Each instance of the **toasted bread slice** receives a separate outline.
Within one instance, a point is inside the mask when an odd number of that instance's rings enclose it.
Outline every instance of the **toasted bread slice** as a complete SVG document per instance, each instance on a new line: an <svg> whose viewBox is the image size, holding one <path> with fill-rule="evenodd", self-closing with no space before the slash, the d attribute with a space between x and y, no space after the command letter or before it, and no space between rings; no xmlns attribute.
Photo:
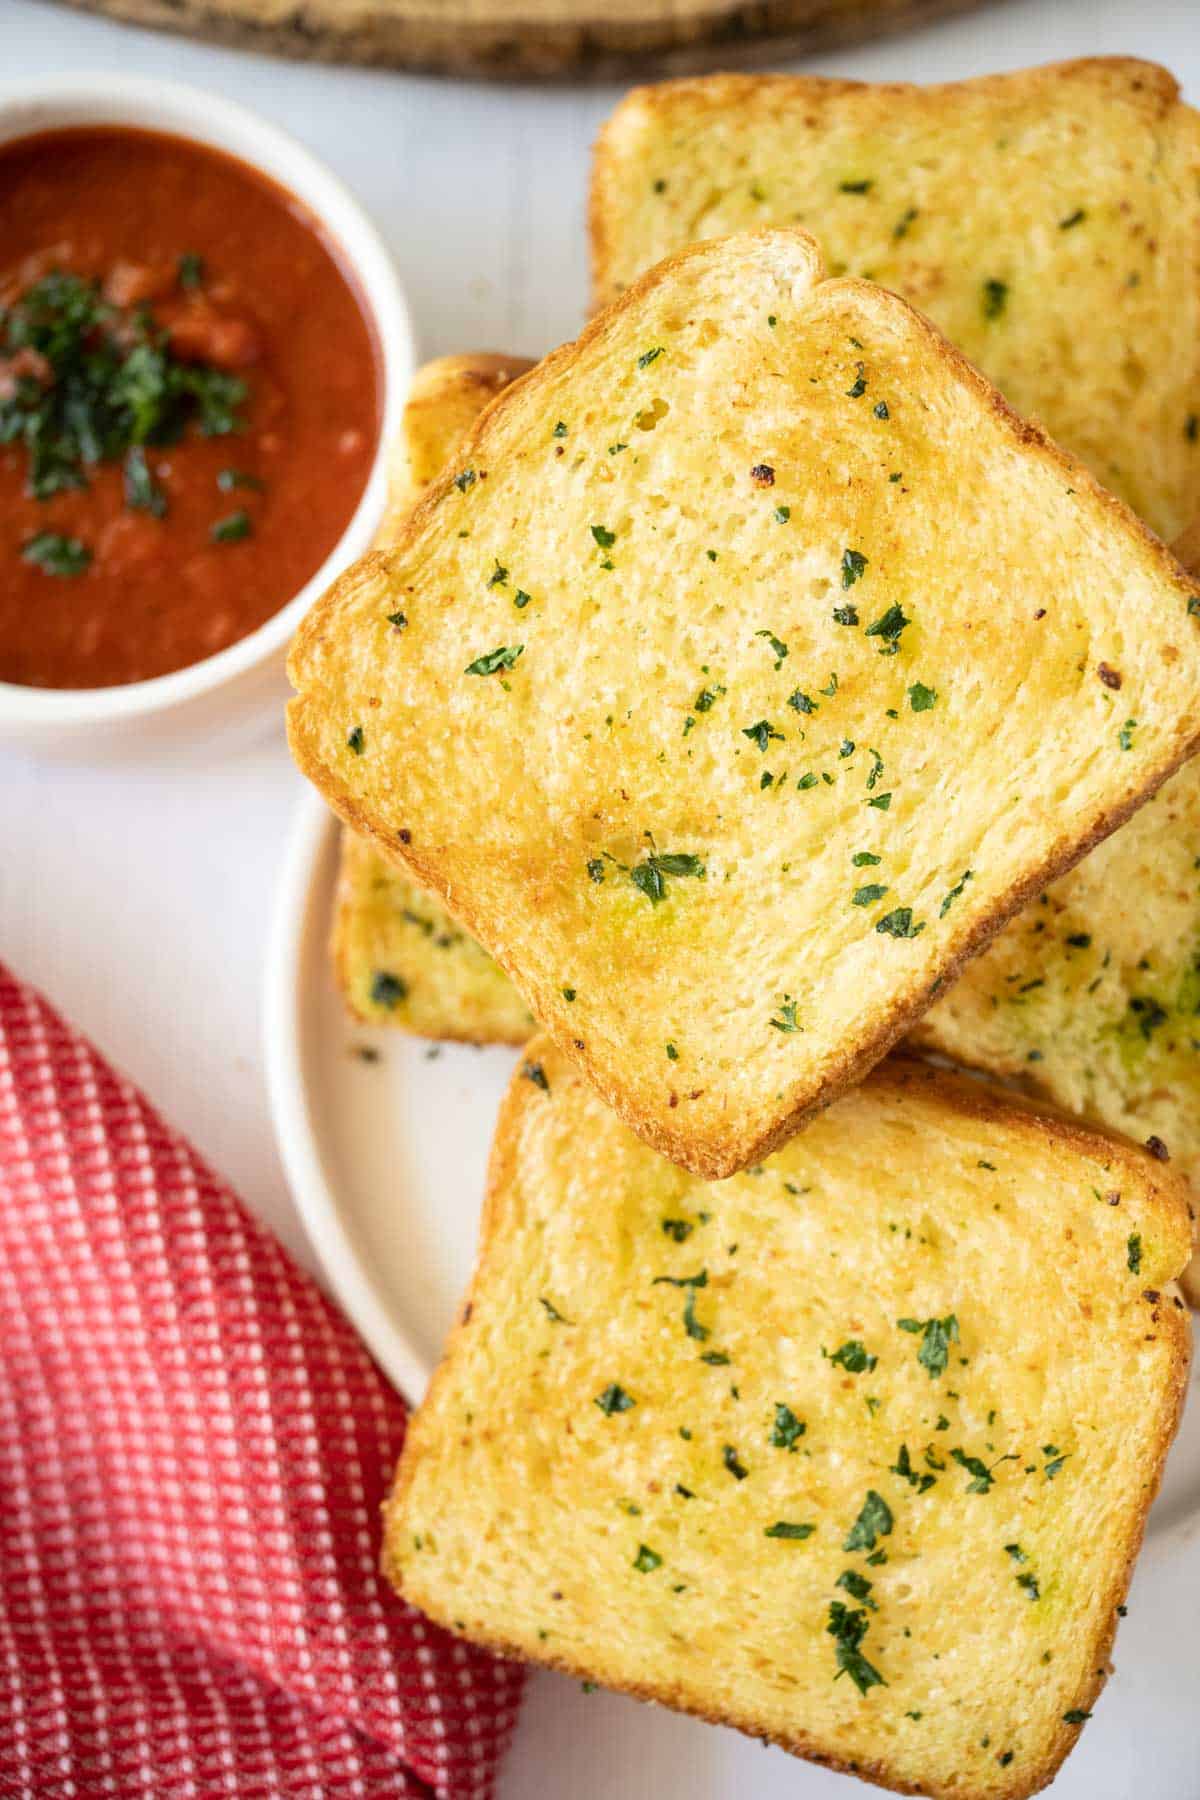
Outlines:
<svg viewBox="0 0 1200 1800"><path fill-rule="evenodd" d="M1179 101L1177 83L1163 68L1128 58L1084 60L940 86L866 85L806 76L717 76L636 89L618 108L597 141L590 206L595 298L606 304L647 268L688 242L760 225L800 223L820 240L832 271L868 275L918 305L995 382L1018 412L1038 419L1168 540L1200 513L1200 115Z"/></svg>
<svg viewBox="0 0 1200 1800"><path fill-rule="evenodd" d="M364 559L307 616L293 648L291 738L297 761L339 811L450 903L624 1118L667 1155L700 1173L725 1176L757 1159L874 1063L1006 918L1122 820L1195 748L1200 732L1200 627L1184 573L1127 510L1007 406L923 318L887 291L857 280L822 280L816 246L802 232L774 231L693 247L670 261L494 403L463 448L463 468L436 481L391 556Z"/></svg>
<svg viewBox="0 0 1200 1800"><path fill-rule="evenodd" d="M453 920L439 901L398 871L365 840L343 827L331 946L335 975L352 1012L364 1022L400 1028L425 1037L481 1043L523 1043L534 1027L531 1015L498 965ZM526 359L476 352L441 357L421 367L413 380L392 460L388 509L376 538L382 548L393 542L413 506L488 402L532 365Z"/></svg>
<svg viewBox="0 0 1200 1800"><path fill-rule="evenodd" d="M904 1792L966 1800L1015 1800L1046 1783L1072 1745L1102 1686L1117 1617L1183 1397L1189 1316L1167 1286L1189 1253L1185 1205L1175 1177L1132 1146L1023 1109L977 1083L899 1060L884 1065L760 1168L715 1186L690 1178L636 1141L546 1038L538 1038L501 1107L474 1284L427 1401L410 1425L385 1527L385 1571L404 1596L445 1626L499 1650L725 1723Z"/></svg>

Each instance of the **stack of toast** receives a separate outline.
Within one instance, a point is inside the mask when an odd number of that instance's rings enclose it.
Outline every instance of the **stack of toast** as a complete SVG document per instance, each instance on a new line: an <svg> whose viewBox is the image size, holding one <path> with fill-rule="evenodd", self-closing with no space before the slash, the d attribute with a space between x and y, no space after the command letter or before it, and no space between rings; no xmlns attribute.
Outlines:
<svg viewBox="0 0 1200 1800"><path fill-rule="evenodd" d="M293 655L292 750L347 825L333 939L339 980L356 1014L436 1037L526 1044L497 1128L475 1278L440 1373L410 1432L386 1522L386 1571L415 1604L472 1639L737 1726L908 1793L1020 1796L1049 1781L1091 1710L1184 1390L1190 1329L1176 1283L1188 1260L1200 1062L1200 593L1163 544L1200 518L1200 124L1163 70L1100 59L923 91L789 78L692 80L632 94L600 136L591 203L598 311L579 339L530 369L511 358L451 357L422 371L408 409L383 547L350 570L304 621Z"/></svg>

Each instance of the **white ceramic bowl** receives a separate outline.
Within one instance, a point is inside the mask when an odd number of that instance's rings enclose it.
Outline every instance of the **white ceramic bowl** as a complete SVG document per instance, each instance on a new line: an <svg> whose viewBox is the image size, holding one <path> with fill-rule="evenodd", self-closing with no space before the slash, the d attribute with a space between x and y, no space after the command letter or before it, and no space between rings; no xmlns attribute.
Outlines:
<svg viewBox="0 0 1200 1800"><path fill-rule="evenodd" d="M296 140L246 109L215 94L181 84L105 72L0 86L0 145L34 133L71 126L122 125L160 131L216 147L263 172L302 201L343 251L372 319L381 356L383 388L380 441L363 496L339 543L303 588L259 628L229 647L180 671L123 686L81 690L46 690L0 682L0 741L73 753L210 738L253 729L286 696L285 649L303 613L342 567L368 547L383 510L386 491L386 448L394 436L416 361L408 309L391 258L373 224L345 186Z"/></svg>

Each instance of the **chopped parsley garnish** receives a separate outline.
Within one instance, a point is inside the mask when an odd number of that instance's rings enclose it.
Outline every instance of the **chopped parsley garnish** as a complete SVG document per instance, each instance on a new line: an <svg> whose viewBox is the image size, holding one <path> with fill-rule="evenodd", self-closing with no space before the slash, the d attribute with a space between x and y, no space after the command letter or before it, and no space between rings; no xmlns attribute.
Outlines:
<svg viewBox="0 0 1200 1800"><path fill-rule="evenodd" d="M856 366L856 378L851 388L846 391L846 397L858 398L866 391L867 383L864 364L860 361Z"/></svg>
<svg viewBox="0 0 1200 1800"><path fill-rule="evenodd" d="M791 1452L795 1451L799 1438L805 1434L806 1426L785 1403L776 1403L774 1420L770 1436L771 1445Z"/></svg>
<svg viewBox="0 0 1200 1800"><path fill-rule="evenodd" d="M932 709L938 698L937 690L918 682L911 685L908 690L908 696L912 711L916 713L921 713Z"/></svg>
<svg viewBox="0 0 1200 1800"><path fill-rule="evenodd" d="M509 573L508 568L501 564L499 560L495 558L493 570L489 577L486 585L488 589L507 584Z"/></svg>
<svg viewBox="0 0 1200 1800"><path fill-rule="evenodd" d="M868 565L868 558L857 549L847 548L843 552L841 563L841 584L844 590L850 588L862 577ZM857 623L857 615L854 619L840 618L835 610L834 618L839 623ZM854 607L838 609L843 612L854 612Z"/></svg>
<svg viewBox="0 0 1200 1800"><path fill-rule="evenodd" d="M611 1382L593 1401L605 1416L628 1411L635 1405L634 1399L618 1384Z"/></svg>
<svg viewBox="0 0 1200 1800"><path fill-rule="evenodd" d="M835 1583L836 1587L843 1589L872 1610L877 1610L877 1603L869 1597L874 1584L855 1569L847 1569L841 1574Z"/></svg>
<svg viewBox="0 0 1200 1800"><path fill-rule="evenodd" d="M707 1270L702 1268L696 1275L689 1277L662 1276L654 1278L651 1285L670 1285L688 1290L682 1319L689 1338L703 1342L709 1337L709 1331L695 1317L695 1297L697 1290L707 1287Z"/></svg>
<svg viewBox="0 0 1200 1800"><path fill-rule="evenodd" d="M768 1538L794 1541L803 1541L815 1533L816 1525L812 1523L795 1523L784 1521L777 1521L763 1531Z"/></svg>
<svg viewBox="0 0 1200 1800"><path fill-rule="evenodd" d="M764 719L747 728L742 728L741 735L755 743L764 755L771 740L782 741L785 735Z"/></svg>
<svg viewBox="0 0 1200 1800"><path fill-rule="evenodd" d="M1062 1453L1057 1446L1050 1444L1042 1446L1042 1454L1047 1459L1044 1466L1043 1473L1047 1480L1054 1480L1071 1453Z"/></svg>
<svg viewBox="0 0 1200 1800"><path fill-rule="evenodd" d="M564 421L560 420L554 425L552 436L557 439L561 439L566 437L568 433L568 427Z"/></svg>
<svg viewBox="0 0 1200 1800"><path fill-rule="evenodd" d="M1085 209L1079 208L1059 221L1059 230L1068 230L1083 222L1087 215Z"/></svg>
<svg viewBox="0 0 1200 1800"><path fill-rule="evenodd" d="M867 194L873 185L872 179L843 180L839 185L839 191L848 194Z"/></svg>
<svg viewBox="0 0 1200 1800"><path fill-rule="evenodd" d="M788 656L788 646L767 628L756 631L755 636L768 641L777 660L776 667Z"/></svg>
<svg viewBox="0 0 1200 1800"><path fill-rule="evenodd" d="M855 606L848 604L834 609L832 615L835 623L844 626L857 626L859 622L858 610ZM851 584L845 580L845 572L843 569L843 587Z"/></svg>
<svg viewBox="0 0 1200 1800"><path fill-rule="evenodd" d="M895 654L898 649L898 641L904 629L911 623L899 604L893 603L882 615L866 628L865 636L884 639L880 654Z"/></svg>
<svg viewBox="0 0 1200 1800"><path fill-rule="evenodd" d="M959 1328L956 1316L952 1314L941 1319L933 1318L922 1321L912 1318L902 1318L897 1321L898 1328L907 1332L921 1335L921 1340L916 1359L932 1379L944 1374L948 1362L950 1344L959 1340Z"/></svg>
<svg viewBox="0 0 1200 1800"><path fill-rule="evenodd" d="M803 1029L797 1018L798 1003L785 994L783 1001L777 1009L777 1015L772 1017L770 1022L773 1027L784 1034L796 1033Z"/></svg>
<svg viewBox="0 0 1200 1800"><path fill-rule="evenodd" d="M1026 1571L1017 1574L1015 1578L1017 1585L1023 1589L1031 1602L1040 1599L1040 1589L1036 1574Z"/></svg>
<svg viewBox="0 0 1200 1800"><path fill-rule="evenodd" d="M830 1602L827 1632L835 1638L837 1669L835 1680L847 1674L863 1696L875 1685L888 1685L883 1677L858 1649L868 1629L868 1613L862 1609L848 1609L841 1601Z"/></svg>
<svg viewBox="0 0 1200 1800"><path fill-rule="evenodd" d="M845 1551L874 1551L878 1537L890 1535L894 1522L892 1512L883 1498L875 1489L870 1489L855 1522L849 1531L843 1545Z"/></svg>
<svg viewBox="0 0 1200 1800"><path fill-rule="evenodd" d="M702 689L693 703L696 711L703 714L710 710L718 697L726 691L723 687L719 686L713 689Z"/></svg>
<svg viewBox="0 0 1200 1800"><path fill-rule="evenodd" d="M184 290L194 290L202 284L204 273L204 259L196 252L185 252L177 259L177 276L179 284Z"/></svg>
<svg viewBox="0 0 1200 1800"><path fill-rule="evenodd" d="M515 594L513 603L517 610L521 610L529 604L530 604L532 596L526 591L522 589L518 589Z"/></svg>
<svg viewBox="0 0 1200 1800"><path fill-rule="evenodd" d="M1127 1266L1130 1272L1136 1274L1140 1273L1142 1257L1142 1240L1140 1234L1134 1233L1127 1238Z"/></svg>
<svg viewBox="0 0 1200 1800"><path fill-rule="evenodd" d="M987 319L995 319L1001 316L1005 310L1008 296L1008 283L995 278L989 278L983 283L982 298L983 315Z"/></svg>
<svg viewBox="0 0 1200 1800"><path fill-rule="evenodd" d="M740 1460L736 1450L733 1446L725 1444L722 1458L724 1467L739 1482L747 1478L749 1471Z"/></svg>
<svg viewBox="0 0 1200 1800"><path fill-rule="evenodd" d="M71 578L83 574L92 563L92 552L80 539L50 532L40 532L24 542L21 549L22 560L41 568L45 573L64 578Z"/></svg>
<svg viewBox="0 0 1200 1800"><path fill-rule="evenodd" d="M347 746L356 756L361 755L365 746L365 735L361 725L355 725L347 735Z"/></svg>
<svg viewBox="0 0 1200 1800"><path fill-rule="evenodd" d="M550 1300L543 1296L539 1296L539 1304L543 1307L551 1322L569 1325L573 1323L554 1306Z"/></svg>
<svg viewBox="0 0 1200 1800"><path fill-rule="evenodd" d="M605 879L604 864L602 858L594 858L588 860L586 867L589 878L595 883L602 884Z"/></svg>
<svg viewBox="0 0 1200 1800"><path fill-rule="evenodd" d="M867 802L868 806L886 812L890 809L892 795L890 791L870 798Z"/></svg>
<svg viewBox="0 0 1200 1800"><path fill-rule="evenodd" d="M477 676L487 676L502 670L511 670L524 650L523 644L513 646L502 646L475 659L465 668L464 673Z"/></svg>
<svg viewBox="0 0 1200 1800"><path fill-rule="evenodd" d="M689 1237L695 1227L691 1222L685 1219L665 1218L661 1222L662 1232L678 1243L682 1243Z"/></svg>
<svg viewBox="0 0 1200 1800"><path fill-rule="evenodd" d="M637 359L637 367L642 370L650 365L664 353L664 348L660 346L655 346L640 354Z"/></svg>
<svg viewBox="0 0 1200 1800"><path fill-rule="evenodd" d="M677 1047L674 1042L668 1041L665 1046L665 1053L669 1061L678 1061L679 1055Z"/></svg>
<svg viewBox="0 0 1200 1800"><path fill-rule="evenodd" d="M376 971L373 976L370 991L370 998L372 1003L392 1010L406 998L408 990L405 981L393 973L386 971Z"/></svg>
<svg viewBox="0 0 1200 1800"><path fill-rule="evenodd" d="M603 549L610 549L616 543L616 533L599 524L593 524L590 528L592 536L598 546Z"/></svg>
<svg viewBox="0 0 1200 1800"><path fill-rule="evenodd" d="M1019 1564L1024 1564L1028 1559L1025 1553L1022 1549L1019 1543L1014 1542L1004 1546L1005 1552L1015 1561Z"/></svg>
<svg viewBox="0 0 1200 1800"><path fill-rule="evenodd" d="M662 1556L645 1544L641 1544L633 1563L633 1567L639 1572L644 1573L652 1572L662 1566Z"/></svg>
<svg viewBox="0 0 1200 1800"><path fill-rule="evenodd" d="M813 715L818 709L818 704L808 694L797 688L788 698L787 704L799 713L806 715Z"/></svg>
<svg viewBox="0 0 1200 1800"><path fill-rule="evenodd" d="M131 509L145 511L159 519L165 515L167 508L166 496L154 478L147 462L144 446L134 445L127 452L124 465L124 491L126 503Z"/></svg>
<svg viewBox="0 0 1200 1800"><path fill-rule="evenodd" d="M973 878L973 871L967 869L956 885L943 898L939 911L939 917L944 917L955 900L961 896L965 888L966 883Z"/></svg>
<svg viewBox="0 0 1200 1800"><path fill-rule="evenodd" d="M1081 1724L1091 1718L1091 1712L1080 1708L1074 1708L1069 1710L1062 1715L1063 1721L1072 1724Z"/></svg>
<svg viewBox="0 0 1200 1800"><path fill-rule="evenodd" d="M634 886L656 906L666 897L665 876L701 878L705 876L705 866L699 857L689 853L660 853L655 851L628 870Z"/></svg>
<svg viewBox="0 0 1200 1800"><path fill-rule="evenodd" d="M924 1474L913 1468L906 1443L902 1444L898 1455L897 1464L890 1466L890 1471L906 1481L921 1494L927 1492L935 1483L935 1477L931 1474ZM944 1469L944 1463L934 1459L931 1466Z"/></svg>
<svg viewBox="0 0 1200 1800"><path fill-rule="evenodd" d="M1118 737L1119 746L1122 751L1130 751L1133 747L1133 735L1137 727L1138 722L1131 718L1125 721L1119 732Z"/></svg>
<svg viewBox="0 0 1200 1800"><path fill-rule="evenodd" d="M476 472L473 468L467 467L453 478L453 485L460 493L464 493L475 484L478 478Z"/></svg>
<svg viewBox="0 0 1200 1800"><path fill-rule="evenodd" d="M979 1458L965 1453L962 1449L957 1447L950 1450L950 1458L972 1477L966 1491L970 1493L986 1494L994 1484L994 1476L992 1470L1002 1462L1013 1459L1013 1453L1000 1457L990 1470Z"/></svg>
<svg viewBox="0 0 1200 1800"><path fill-rule="evenodd" d="M868 1352L860 1340L852 1339L845 1342L834 1352L827 1357L830 1362L843 1368L850 1373L856 1374L874 1369L878 1361L878 1357Z"/></svg>
<svg viewBox="0 0 1200 1800"><path fill-rule="evenodd" d="M97 283L56 271L41 278L0 315L0 360L32 351L34 372L17 376L0 402L0 443L21 444L28 455L28 491L35 499L88 485L88 471L97 464L123 459L132 447L177 444L190 426L211 437L239 430L237 411L247 393L245 381L204 363L184 361L173 353L169 339L144 306L123 312L103 300Z"/></svg>
<svg viewBox="0 0 1200 1800"><path fill-rule="evenodd" d="M845 760L854 754L855 746L854 740L844 739L839 747L838 753L839 759Z"/></svg>
<svg viewBox="0 0 1200 1800"><path fill-rule="evenodd" d="M876 922L875 929L878 933L902 939L914 938L926 928L923 921L913 925L912 907L903 906L894 909ZM889 796L881 796L880 801L891 798ZM879 804L873 801L868 804Z"/></svg>
<svg viewBox="0 0 1200 1800"><path fill-rule="evenodd" d="M803 791L808 790L818 785L818 776L812 772L807 772L799 778L796 785L799 790Z"/></svg>
<svg viewBox="0 0 1200 1800"><path fill-rule="evenodd" d="M861 851L854 854L851 859L853 867L878 866L881 862L881 857L873 853L865 851Z"/></svg>
<svg viewBox="0 0 1200 1800"><path fill-rule="evenodd" d="M543 1091L548 1093L551 1089L543 1065L539 1062L527 1061L522 1064L520 1074Z"/></svg>
<svg viewBox="0 0 1200 1800"><path fill-rule="evenodd" d="M789 522L791 514L790 507L786 505L780 505L775 508L773 515L776 522L783 524Z"/></svg>
<svg viewBox="0 0 1200 1800"><path fill-rule="evenodd" d="M230 543L243 540L252 534L252 522L244 509L239 509L210 526L210 539L216 543Z"/></svg>
<svg viewBox="0 0 1200 1800"><path fill-rule="evenodd" d="M887 885L877 884L867 884L856 889L853 893L851 903L856 906L863 907L871 904L884 896L889 890Z"/></svg>

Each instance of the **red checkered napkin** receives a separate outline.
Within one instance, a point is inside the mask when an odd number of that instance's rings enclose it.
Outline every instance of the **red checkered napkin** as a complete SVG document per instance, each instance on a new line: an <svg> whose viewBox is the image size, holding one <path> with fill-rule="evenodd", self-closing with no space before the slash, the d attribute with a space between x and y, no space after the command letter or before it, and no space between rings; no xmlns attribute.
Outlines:
<svg viewBox="0 0 1200 1800"><path fill-rule="evenodd" d="M485 1800L517 1715L521 1672L453 1641L393 1597L378 1578L379 1506L403 1436L406 1413L344 1320L151 1106L33 993L0 966L0 1795L56 1800L139 1795L151 1800L380 1799L400 1795Z"/></svg>

